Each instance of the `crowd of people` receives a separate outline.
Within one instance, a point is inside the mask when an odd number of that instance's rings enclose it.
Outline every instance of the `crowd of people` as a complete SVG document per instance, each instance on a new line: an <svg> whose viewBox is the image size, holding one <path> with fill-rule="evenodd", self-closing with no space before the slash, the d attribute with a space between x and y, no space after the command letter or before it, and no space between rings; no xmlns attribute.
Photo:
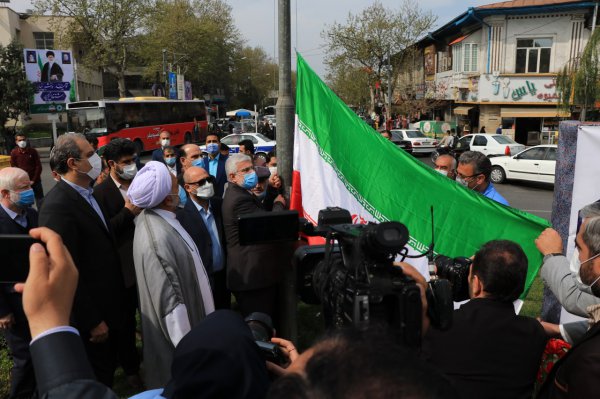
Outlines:
<svg viewBox="0 0 600 399"><path fill-rule="evenodd" d="M60 136L50 154L50 164L56 184L44 197L41 191L39 154L29 147L25 136L17 136L14 167L0 169L0 234L29 234L45 245L35 244L16 261L31 268L26 282L0 290L0 324L13 358L10 398L115 398L112 388L116 369L122 366L128 383L140 393L134 398L398 398L532 398L593 398L599 369L600 327L600 203L593 203L581 210L576 252L570 261L565 256L561 237L552 228L542 232L535 243L544 258L540 276L566 309L590 320L558 326L516 314L513 304L525 288L528 260L518 243L500 239L483 244L472 259L468 280L470 301L454 311L452 328L443 332L428 326L428 279L407 263L395 263L421 290L423 330L421 348L404 348L389 335L385 326L374 323L368 328L331 331L302 353L286 338L271 338L287 361L282 364L266 363L244 318L255 312L265 313L278 328L281 272L291 266L292 247L282 243L240 245L239 215L282 210L288 207L275 153L254 158L252 142L240 143L240 153L225 152L217 135L207 135L205 155L196 143L172 148L169 131L162 131L151 161L142 165L132 141L116 138L103 148L102 158L84 135L70 133ZM482 153L467 151L458 158L444 154L436 159L434 170L487 198L508 205L490 181L491 163ZM556 363L543 382L535 383L550 338L563 340L573 347ZM141 357L136 347L136 315L139 311L143 348Z"/></svg>

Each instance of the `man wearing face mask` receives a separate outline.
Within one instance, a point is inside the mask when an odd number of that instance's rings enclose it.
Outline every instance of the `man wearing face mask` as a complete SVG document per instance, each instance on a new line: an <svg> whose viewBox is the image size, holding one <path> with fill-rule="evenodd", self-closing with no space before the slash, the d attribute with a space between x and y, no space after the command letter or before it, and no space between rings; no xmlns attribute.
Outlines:
<svg viewBox="0 0 600 399"><path fill-rule="evenodd" d="M557 298L562 306L569 312L582 317L587 317L587 310L589 306L600 304L600 299L593 295L589 286L583 283L580 273L581 267L579 250L575 250L570 260L563 255L563 244L562 239L556 230L549 228L542 232L535 242L538 249L544 256L540 274L545 283ZM580 210L579 214L583 222L590 218L600 216L600 203L592 203ZM578 233L582 230L580 226Z"/></svg>
<svg viewBox="0 0 600 399"><path fill-rule="evenodd" d="M508 202L503 196L498 193L490 180L491 169L492 169L490 160L483 153L475 151L466 151L459 158L456 176L456 181L469 189L476 191L489 198L501 204L509 206Z"/></svg>
<svg viewBox="0 0 600 399"><path fill-rule="evenodd" d="M32 183L32 188L34 192L36 205L39 211L44 194L42 186L41 177L42 167L39 155L36 149L29 147L25 134L17 134L15 137L15 141L17 145L10 153L10 163L12 167L16 167L26 171L27 172Z"/></svg>
<svg viewBox="0 0 600 399"><path fill-rule="evenodd" d="M36 383L29 348L31 337L28 324L23 310L22 297L7 285L0 285L0 331L5 337L12 359L11 380L9 394L9 398L26 397L32 397L35 391ZM38 214L31 206L35 200L30 179L27 172L19 168L8 167L0 170L0 234L12 235L19 234L26 234L38 225ZM21 254L15 253L3 254L2 263L4 267L11 262L18 266L24 266L29 262L28 254Z"/></svg>
<svg viewBox="0 0 600 399"><path fill-rule="evenodd" d="M589 398L596 397L600 388L600 304L595 304L587 308L591 326L587 333L569 350L566 355L555 364L540 391L538 398ZM600 216L595 216L584 219L575 241L578 250L577 254L580 266L580 279L585 286L587 292L595 297L600 297L600 286L598 282L600 278Z"/></svg>
<svg viewBox="0 0 600 399"><path fill-rule="evenodd" d="M116 238L121 264L121 268L125 290L125 301L124 306L125 316L123 328L117 338L119 347L118 353L119 361L125 372L128 382L133 388L141 389L142 385L139 376L139 369L140 361L137 351L135 337L136 324L135 315L137 307L137 295L135 269L133 259L133 239L135 230L134 219L143 209L133 205L126 195L129 187L137 172L137 167L135 162L136 146L128 139L116 138L104 147L103 156L110 169L109 177L102 183L94 187L94 196L100 205L105 211Z"/></svg>
<svg viewBox="0 0 600 399"><path fill-rule="evenodd" d="M171 133L166 130L160 131L158 144L160 145L160 148L155 149L152 154L152 160L165 163L163 156L163 148L171 146Z"/></svg>
<svg viewBox="0 0 600 399"><path fill-rule="evenodd" d="M71 319L75 327L80 331L88 357L98 380L108 386L112 386L117 359L117 342L118 332L123 326L124 286L118 249L109 216L93 195L91 185L101 173L102 161L83 135L74 133L67 133L58 138L51 154L51 161L55 166L55 171L61 175L61 179L46 196L39 217L40 226L48 227L59 234L70 253L79 271L79 279Z"/></svg>
<svg viewBox="0 0 600 399"><path fill-rule="evenodd" d="M227 175L225 169L225 164L229 156L223 156L220 152L220 142L217 135L208 135L206 139L206 149L208 153L208 157L204 158L202 165L197 165L204 168L212 176L216 178L215 191L215 197L223 198L224 186L227 181Z"/></svg>
<svg viewBox="0 0 600 399"><path fill-rule="evenodd" d="M190 235L198 248L200 255L209 277L216 309L226 309L230 307L230 293L226 287L226 272L225 267L226 263L225 242L222 215L222 199L215 196L215 178L211 176L201 167L192 166L186 170L183 176L184 187L190 198L183 209L178 209L176 213L177 218L183 227Z"/></svg>
<svg viewBox="0 0 600 399"><path fill-rule="evenodd" d="M292 254L285 245L275 244L240 245L238 219L240 215L265 211L260 201L251 191L257 185L258 179L252 160L247 154L231 154L226 163L226 170L229 183L223 202L223 219L227 244L227 286L234 293L237 302L244 317L253 312L262 312L271 316L274 321L278 317L276 304L278 285L281 279L281 271ZM273 210L282 210L284 205L279 197L274 203Z"/></svg>
<svg viewBox="0 0 600 399"><path fill-rule="evenodd" d="M209 279L197 247L194 241L176 218L176 212L179 202L177 178L171 174L163 163L150 161L140 170L128 189L128 196L134 205L145 209L137 218L134 238L133 251L142 320L145 384L148 389L164 387L171 377L171 366L174 349L182 338L208 314L215 310Z"/></svg>
<svg viewBox="0 0 600 399"><path fill-rule="evenodd" d="M445 154L446 155L441 155L436 159L435 164L435 170L439 173L446 176L454 181L456 177L456 173L457 161L453 156Z"/></svg>

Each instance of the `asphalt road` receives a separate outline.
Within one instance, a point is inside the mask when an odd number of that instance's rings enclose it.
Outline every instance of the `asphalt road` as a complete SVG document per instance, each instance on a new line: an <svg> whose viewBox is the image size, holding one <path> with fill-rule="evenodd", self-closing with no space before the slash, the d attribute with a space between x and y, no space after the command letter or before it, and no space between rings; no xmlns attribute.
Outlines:
<svg viewBox="0 0 600 399"><path fill-rule="evenodd" d="M508 200L511 206L550 220L554 193L552 185L540 184L526 182L512 181L508 184L496 185L496 189ZM48 163L48 149L39 149L43 167L42 176L42 182L45 193L49 191L55 183L51 175ZM433 166L429 156L421 156L417 158L429 166ZM150 160L150 154L143 155L141 161L146 162Z"/></svg>

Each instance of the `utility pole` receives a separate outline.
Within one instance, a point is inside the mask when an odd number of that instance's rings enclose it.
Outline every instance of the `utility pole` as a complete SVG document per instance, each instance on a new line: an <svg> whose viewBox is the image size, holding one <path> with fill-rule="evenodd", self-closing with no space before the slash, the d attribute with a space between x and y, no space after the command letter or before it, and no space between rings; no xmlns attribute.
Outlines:
<svg viewBox="0 0 600 399"><path fill-rule="evenodd" d="M388 96L386 108L387 108L387 112L386 127L387 129L387 119L390 119L392 115L391 111L392 103L392 76L391 55L391 50L389 50L388 53L388 66L387 70L388 74L388 79L387 96Z"/></svg>
<svg viewBox="0 0 600 399"><path fill-rule="evenodd" d="M278 172L286 185L285 190L290 198L292 180L294 128L294 114L295 106L292 96L291 83L292 79L291 72L291 27L290 0L278 0L278 47L279 69L279 86L278 99L276 104L277 124L276 136L277 142ZM297 342L297 311L295 277L295 272L292 265L285 268L282 284L282 303L280 315L282 335L293 342Z"/></svg>
<svg viewBox="0 0 600 399"><path fill-rule="evenodd" d="M166 55L167 51L166 49L162 49L162 56L163 68L163 72L164 92L165 90L164 96L168 98L168 79L167 72Z"/></svg>

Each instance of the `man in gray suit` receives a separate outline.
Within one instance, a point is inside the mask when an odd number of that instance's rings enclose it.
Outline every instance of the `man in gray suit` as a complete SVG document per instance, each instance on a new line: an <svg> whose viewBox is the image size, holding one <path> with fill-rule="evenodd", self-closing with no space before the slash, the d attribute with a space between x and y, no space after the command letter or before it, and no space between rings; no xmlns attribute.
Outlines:
<svg viewBox="0 0 600 399"><path fill-rule="evenodd" d="M137 218L133 247L133 252L139 296L144 342L144 358L145 383L148 388L163 387L169 381L173 352L179 341L208 314L214 311L214 304L208 277L195 243L176 218L175 211L179 203L177 179L168 170L165 164L155 161L150 161L137 173L128 190L127 194L132 204L145 209Z"/></svg>

